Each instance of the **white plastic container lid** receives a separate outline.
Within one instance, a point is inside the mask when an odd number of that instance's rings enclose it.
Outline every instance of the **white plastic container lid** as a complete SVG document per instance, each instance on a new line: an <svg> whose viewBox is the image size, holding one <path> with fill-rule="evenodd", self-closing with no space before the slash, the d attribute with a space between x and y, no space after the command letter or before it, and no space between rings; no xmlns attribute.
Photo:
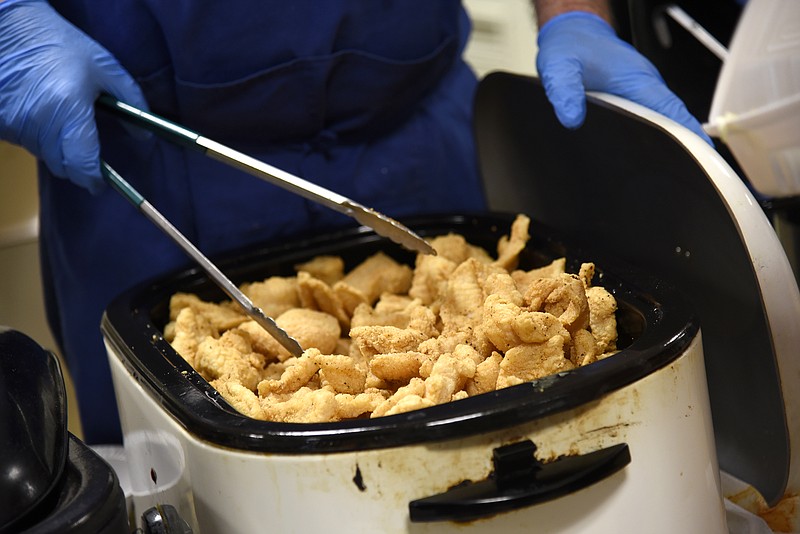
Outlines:
<svg viewBox="0 0 800 534"><path fill-rule="evenodd" d="M716 87L706 131L726 143L752 184L759 192L769 196L784 197L800 194L800 0L748 0L735 32Z"/></svg>

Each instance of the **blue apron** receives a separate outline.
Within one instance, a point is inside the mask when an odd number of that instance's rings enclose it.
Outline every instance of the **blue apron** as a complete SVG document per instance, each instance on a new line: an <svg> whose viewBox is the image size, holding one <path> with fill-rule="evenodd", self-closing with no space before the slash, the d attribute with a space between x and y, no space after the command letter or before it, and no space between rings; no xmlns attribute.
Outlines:
<svg viewBox="0 0 800 534"><path fill-rule="evenodd" d="M197 0L118 0L100 3L89 0L52 0L58 11L109 49L139 82L152 110L214 139L395 217L452 210L471 211L485 208L471 132L471 106L477 80L460 58L470 25L458 0L339 1ZM40 164L42 264L49 319L76 387L85 440L90 444L120 441L118 416L99 324L104 308L119 293L136 283L189 263L185 255L110 187L96 197L52 175ZM156 138L138 140L111 118L99 116L103 157L208 256L264 241L281 241L296 235L352 223L339 214L204 157Z"/></svg>

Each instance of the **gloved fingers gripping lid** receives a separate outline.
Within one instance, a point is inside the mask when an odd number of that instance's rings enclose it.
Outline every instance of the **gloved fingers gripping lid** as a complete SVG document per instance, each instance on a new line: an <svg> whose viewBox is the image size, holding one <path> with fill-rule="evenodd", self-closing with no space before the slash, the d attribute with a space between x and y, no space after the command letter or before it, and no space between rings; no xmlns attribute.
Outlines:
<svg viewBox="0 0 800 534"><path fill-rule="evenodd" d="M581 125L585 118L585 91L605 92L628 99L664 115L690 129L709 143L714 145L698 121L690 114L681 100L669 90L656 68L630 44L618 38L611 26L600 17L586 12L575 11L555 16L544 24L538 33L538 47L537 68L548 96L560 121L568 128L575 128Z"/></svg>
<svg viewBox="0 0 800 534"><path fill-rule="evenodd" d="M551 66L546 65L543 61L537 65L545 91L561 124L567 128L574 129L582 125L585 119L586 111L586 100L581 63L576 60L563 60Z"/></svg>

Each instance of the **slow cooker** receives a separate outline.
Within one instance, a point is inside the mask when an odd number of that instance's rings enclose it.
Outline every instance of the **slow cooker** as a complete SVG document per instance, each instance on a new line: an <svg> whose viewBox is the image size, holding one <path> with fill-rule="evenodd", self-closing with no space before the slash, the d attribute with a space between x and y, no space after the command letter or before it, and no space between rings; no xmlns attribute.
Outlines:
<svg viewBox="0 0 800 534"><path fill-rule="evenodd" d="M754 428L771 432L754 437L714 406L715 394L727 378L716 375L720 345L749 369L732 372L735 386L740 373L752 373L751 387L763 387L768 408L785 393L780 378L798 367L781 359L798 335L772 329L780 313L800 311L800 299L785 257L777 253L769 235L757 244L770 253L745 257L747 270L738 257L718 257L720 278L707 278L706 269L676 269L674 264L699 264L705 254L698 246L710 237L748 250L751 229L737 226L737 213L724 200L727 193L706 173L712 164L726 170L711 148L679 126L627 103L603 96L592 97L585 126L570 132L555 123L537 80L498 73L483 80L477 97L476 130L484 179L492 208L491 213L432 215L402 222L425 237L454 231L491 250L518 211L532 215L531 242L523 260L530 268L564 255L573 268L588 259L599 265L600 281L619 300L620 353L577 370L439 406L388 417L319 424L287 424L256 421L236 413L163 339L170 295L181 290L220 300L224 297L197 269L186 269L128 290L108 306L102 325L119 406L135 510L170 503L195 532L485 532L654 532L713 533L726 531L717 455L771 498L797 486L796 466L788 454L798 402L767 415ZM414 259L364 228L355 228L278 245L267 245L219 258L218 265L236 283L293 273L292 266L319 254L339 254L351 265L378 249L410 263ZM681 185L695 180L709 203L670 204L669 183L645 175L653 168ZM721 317L708 313L707 300L719 298L725 317L734 314L730 296L743 297L750 331L720 329ZM762 464L763 478L753 459L751 445L762 454L787 453ZM727 218L721 226L694 227L702 214ZM762 332L769 336L769 357L745 351L763 342ZM760 274L787 277L780 295ZM727 273L748 271L732 289L724 286ZM669 167L659 166L662 151L671 157ZM742 334L751 334L757 341L743 343ZM671 231L687 240L666 238ZM759 259L757 274L749 261ZM719 251L716 241L704 245Z"/></svg>

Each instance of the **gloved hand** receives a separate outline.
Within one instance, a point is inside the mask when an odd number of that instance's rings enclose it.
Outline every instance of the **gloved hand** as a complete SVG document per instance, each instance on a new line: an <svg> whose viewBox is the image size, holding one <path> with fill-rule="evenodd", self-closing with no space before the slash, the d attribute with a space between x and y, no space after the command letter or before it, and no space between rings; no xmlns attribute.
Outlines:
<svg viewBox="0 0 800 534"><path fill-rule="evenodd" d="M629 44L618 38L610 25L601 18L588 12L574 11L556 16L544 24L538 34L538 46L537 69L548 97L554 108L559 121L567 128L577 128L584 122L586 111L585 91L599 91L619 96L640 104L664 115L692 130L713 146L711 139L703 130L699 122L690 114L681 100L669 90L655 66Z"/></svg>
<svg viewBox="0 0 800 534"><path fill-rule="evenodd" d="M45 0L2 0L0 4L0 138L22 146L44 161L52 172L94 192L103 188L99 164L99 144L94 115L94 103L100 92L107 92L132 105L148 109L139 86L110 53L63 18Z"/></svg>

